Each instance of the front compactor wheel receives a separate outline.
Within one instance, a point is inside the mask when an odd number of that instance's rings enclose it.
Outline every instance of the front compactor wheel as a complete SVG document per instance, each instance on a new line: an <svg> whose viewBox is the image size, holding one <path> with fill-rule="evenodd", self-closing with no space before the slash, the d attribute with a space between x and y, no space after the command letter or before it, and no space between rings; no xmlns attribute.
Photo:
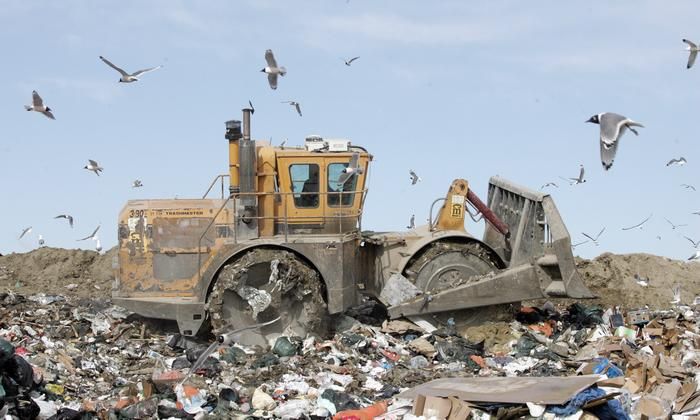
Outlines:
<svg viewBox="0 0 700 420"><path fill-rule="evenodd" d="M208 308L212 329L215 334L222 334L245 327L266 322L281 317L278 322L256 329L246 330L234 337L234 341L246 345L268 345L270 340L279 335L298 336L302 337L311 332L320 332L325 326L327 307L323 297L322 284L319 273L296 255L288 251L271 249L257 249L248 252L222 268L209 295Z"/></svg>
<svg viewBox="0 0 700 420"><path fill-rule="evenodd" d="M435 242L427 250L409 262L404 272L406 277L424 292L437 292L448 289L477 280L488 274L497 272L499 268L490 251L477 242L471 243ZM452 311L439 312L433 315L443 324L451 317L459 326L466 326L480 324L490 321L498 321L510 318L511 314L511 305L507 304Z"/></svg>

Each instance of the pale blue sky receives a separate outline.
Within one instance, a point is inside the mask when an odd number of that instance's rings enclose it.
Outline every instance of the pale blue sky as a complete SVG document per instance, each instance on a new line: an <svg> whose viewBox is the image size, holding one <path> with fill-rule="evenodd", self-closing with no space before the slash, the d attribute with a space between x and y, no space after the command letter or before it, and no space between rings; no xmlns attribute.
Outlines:
<svg viewBox="0 0 700 420"><path fill-rule="evenodd" d="M254 138L300 145L307 134L349 138L375 155L363 228L382 230L403 230L413 212L418 222L426 219L431 201L445 193L452 179L464 177L484 199L489 175L497 174L536 189L550 180L561 186L551 191L575 242L606 227L598 247L586 243L575 252L588 258L603 252L648 252L685 260L693 249L683 235L700 238L699 193L681 188L681 183L700 184L700 152L696 133L700 98L700 67L687 70L684 37L700 41L694 1L542 2L489 1L461 2L331 0L317 1L125 1L110 3L83 1L40 2L0 0L0 44L3 66L0 88L0 173L3 197L0 209L0 253L29 251L41 233L51 247L93 246L90 242L74 242L102 224L100 236L105 249L116 244L116 216L128 198L199 197L214 176L227 170L227 147L223 137L225 120L240 118L240 110L250 98L256 107L252 128ZM624 135L612 170L605 174L599 162L598 126L584 123L592 114L611 110L646 124L638 136ZM119 75L98 59L99 54L130 71L161 64L165 67L128 86L117 82ZM272 92L261 70L268 47L289 71ZM56 121L23 110L35 88L54 111ZM573 187L564 184L557 176L577 176L579 163L586 165L588 183ZM105 167L101 178L82 169L90 158ZM620 228L640 222L651 213L655 214L642 231L623 232ZM682 155L690 161L685 167L664 167L668 159ZM52 216L68 212L76 218L75 230ZM407 169L414 168L424 181L411 188ZM304 114L301 118L282 100L299 100ZM33 233L21 241L16 240L23 227L33 225ZM689 226L673 231L663 217ZM343 57L362 56L350 68L343 65ZM145 186L134 191L131 181L139 177Z"/></svg>

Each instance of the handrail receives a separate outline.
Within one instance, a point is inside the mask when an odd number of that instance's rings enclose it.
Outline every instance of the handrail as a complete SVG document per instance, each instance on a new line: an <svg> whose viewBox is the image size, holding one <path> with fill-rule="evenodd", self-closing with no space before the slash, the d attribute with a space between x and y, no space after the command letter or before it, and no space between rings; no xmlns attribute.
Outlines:
<svg viewBox="0 0 700 420"><path fill-rule="evenodd" d="M221 175L217 175L211 183L209 187L206 191L202 197L202 199L205 199L219 179L221 180L221 199L225 198L224 197L224 178L229 177L231 176L228 174L219 174Z"/></svg>
<svg viewBox="0 0 700 420"><path fill-rule="evenodd" d="M429 217L428 221L429 223L428 228L429 226L429 231L433 232L433 217L432 217L435 204L440 201L446 201L446 198L442 197L433 201L433 202L430 207L429 213Z"/></svg>
<svg viewBox="0 0 700 420"><path fill-rule="evenodd" d="M198 282L201 281L201 244L202 240L211 227L215 222L218 216L231 199L231 196L229 196L222 205L216 213L200 236L198 242L198 247L197 251L198 259Z"/></svg>
<svg viewBox="0 0 700 420"><path fill-rule="evenodd" d="M215 223L218 217L227 204L233 200L233 211L234 217L233 221L234 229L234 243L238 242L237 236L238 232L235 228L235 223L243 217L236 215L236 199L242 196L263 196L274 195L278 196L299 195L313 195L326 196L330 194L339 194L339 203L342 203L342 194L360 194L363 198L369 190L363 188L363 190L334 192L256 192L244 193L240 192L228 196L221 205L199 237L197 251L198 257L198 281L201 281L202 255L202 248L201 244L203 239L211 228ZM319 219L319 216L295 216L290 218L288 214L288 200L283 200L283 216L244 216L248 219L255 220L283 220L284 224L284 230L285 242L288 242L289 220ZM338 235L342 235L342 219L357 217L357 223L361 227L362 205L359 206L359 210L355 212L350 209L354 206L340 206L329 208L339 210L346 209L351 210L343 214L327 215L324 209L324 214L320 217L322 221L340 219ZM221 175L216 178L223 177L228 175Z"/></svg>

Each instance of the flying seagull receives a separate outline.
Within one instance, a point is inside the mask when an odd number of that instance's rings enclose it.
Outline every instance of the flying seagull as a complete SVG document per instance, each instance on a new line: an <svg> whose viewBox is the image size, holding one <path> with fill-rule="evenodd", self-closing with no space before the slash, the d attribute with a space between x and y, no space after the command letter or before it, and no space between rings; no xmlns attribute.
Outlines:
<svg viewBox="0 0 700 420"><path fill-rule="evenodd" d="M45 241L42 235L40 234L38 237L38 243L39 247L43 247L45 245Z"/></svg>
<svg viewBox="0 0 700 420"><path fill-rule="evenodd" d="M359 166L359 153L355 152L351 157L348 167L344 168L338 179L337 184L342 186L354 175L358 175L363 173L364 169Z"/></svg>
<svg viewBox="0 0 700 420"><path fill-rule="evenodd" d="M280 103L286 103L294 107L295 107L296 111L299 115L301 118L302 114L300 107L300 103L299 103L295 101L283 101Z"/></svg>
<svg viewBox="0 0 700 420"><path fill-rule="evenodd" d="M628 118L618 114L607 112L593 116L585 122L600 124L600 145L601 161L605 170L609 170L613 164L619 141L627 128L636 135L639 133L632 126L643 127L643 125Z"/></svg>
<svg viewBox="0 0 700 420"><path fill-rule="evenodd" d="M414 170L410 169L409 172L411 181L411 185L415 185L418 182L422 181L422 178L418 176Z"/></svg>
<svg viewBox="0 0 700 420"><path fill-rule="evenodd" d="M695 241L692 239L686 236L684 236L684 238L691 242L693 246L693 248L697 249L700 245L700 239L699 241Z"/></svg>
<svg viewBox="0 0 700 420"><path fill-rule="evenodd" d="M143 187L142 181L138 179L135 179L132 184L132 188L138 188Z"/></svg>
<svg viewBox="0 0 700 420"><path fill-rule="evenodd" d="M558 188L558 185L556 183L552 182L548 182L541 186L540 190L544 190L542 189L552 186L556 188Z"/></svg>
<svg viewBox="0 0 700 420"><path fill-rule="evenodd" d="M360 58L359 56L355 57L354 57L348 60L344 60L346 66L351 66L352 62Z"/></svg>
<svg viewBox="0 0 700 420"><path fill-rule="evenodd" d="M62 215L55 216L54 219L65 218L68 222L71 228L73 228L74 220L72 216L70 215L64 214L60 214Z"/></svg>
<svg viewBox="0 0 700 420"><path fill-rule="evenodd" d="M605 226L595 237L595 238L587 234L582 232L582 234L592 241L597 247L599 245L598 240L602 234L605 230Z"/></svg>
<svg viewBox="0 0 700 420"><path fill-rule="evenodd" d="M687 189L689 189L693 191L696 191L696 189L693 185L685 184L681 184L681 186Z"/></svg>
<svg viewBox="0 0 700 420"><path fill-rule="evenodd" d="M560 176L559 178L560 178L566 181L571 185L576 185L581 184L586 182L584 165L580 163L580 169L579 176L576 178L572 177L566 178Z"/></svg>
<svg viewBox="0 0 700 420"><path fill-rule="evenodd" d="M43 114L50 119L55 120L55 118L51 111L49 107L44 105L42 99L35 89L32 93L32 105L25 105L26 111L34 111L39 112Z"/></svg>
<svg viewBox="0 0 700 420"><path fill-rule="evenodd" d="M673 299L671 302L672 304L676 304L680 303L681 299L681 288L680 284L676 284L672 287Z"/></svg>
<svg viewBox="0 0 700 420"><path fill-rule="evenodd" d="M100 228L100 225L98 225L96 229L89 235L76 241L84 241L89 239L93 239L93 241L97 233Z"/></svg>
<svg viewBox="0 0 700 420"><path fill-rule="evenodd" d="M278 75L283 76L286 74L286 68L283 66L278 66L274 56L272 50L268 49L265 53L265 59L268 65L260 71L267 74L270 87L274 90L277 89L277 83Z"/></svg>
<svg viewBox="0 0 700 420"><path fill-rule="evenodd" d="M687 162L687 160L683 157L677 158L679 159L674 158L667 162L666 166L676 165L678 166L682 166L686 164Z"/></svg>
<svg viewBox="0 0 700 420"><path fill-rule="evenodd" d="M688 258L688 261L695 260L700 260L700 250L696 250L695 253Z"/></svg>
<svg viewBox="0 0 700 420"><path fill-rule="evenodd" d="M135 72L130 74L118 67L102 56L99 56L100 59L109 66L118 71L121 75L119 82L124 83L129 83L133 82L138 81L140 76L143 74L159 69L163 67L162 65L141 70Z"/></svg>
<svg viewBox="0 0 700 420"><path fill-rule="evenodd" d="M671 220L665 218L665 219L671 226L673 230L674 230L679 227L683 227L688 225L686 224L682 224L676 225L670 221Z"/></svg>
<svg viewBox="0 0 700 420"><path fill-rule="evenodd" d="M21 234L19 235L18 239L22 239L26 234L31 232L32 231L32 227L30 226L22 230Z"/></svg>
<svg viewBox="0 0 700 420"><path fill-rule="evenodd" d="M415 229L415 214L413 214L410 219L409 224L407 227L409 229Z"/></svg>
<svg viewBox="0 0 700 420"><path fill-rule="evenodd" d="M648 277L646 278L640 276L639 274L635 273L634 277L636 282L641 286L644 287L648 286L649 282L649 278Z"/></svg>
<svg viewBox="0 0 700 420"><path fill-rule="evenodd" d="M103 171L103 168L99 166L99 164L95 161L91 159L89 159L89 164L83 168L93 172L98 176L99 176L99 172Z"/></svg>
<svg viewBox="0 0 700 420"><path fill-rule="evenodd" d="M630 230L637 228L641 228L652 216L654 214L650 214L648 217L639 223L633 226L627 227L623 227L622 229L623 231Z"/></svg>
<svg viewBox="0 0 700 420"><path fill-rule="evenodd" d="M685 51L689 51L689 55L687 65L687 69L690 69L693 65L696 59L697 55L699 49L697 45L691 41L687 39L682 39L682 42L686 43L688 46Z"/></svg>

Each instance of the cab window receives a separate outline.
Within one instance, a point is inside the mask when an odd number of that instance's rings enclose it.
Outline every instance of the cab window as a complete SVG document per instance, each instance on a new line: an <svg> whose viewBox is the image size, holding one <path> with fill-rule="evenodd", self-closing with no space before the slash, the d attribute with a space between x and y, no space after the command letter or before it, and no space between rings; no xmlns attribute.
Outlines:
<svg viewBox="0 0 700 420"><path fill-rule="evenodd" d="M328 166L328 195L327 202L329 206L351 206L353 203L355 194L351 192L355 191L357 183L357 175L350 177L342 186L338 181L342 172L350 163L333 163ZM341 198L342 197L342 204L340 204ZM340 193L342 191L342 195Z"/></svg>
<svg viewBox="0 0 700 420"><path fill-rule="evenodd" d="M294 203L297 208L316 208L319 204L319 166L315 164L294 164L290 166L290 177L292 184L293 197Z"/></svg>

